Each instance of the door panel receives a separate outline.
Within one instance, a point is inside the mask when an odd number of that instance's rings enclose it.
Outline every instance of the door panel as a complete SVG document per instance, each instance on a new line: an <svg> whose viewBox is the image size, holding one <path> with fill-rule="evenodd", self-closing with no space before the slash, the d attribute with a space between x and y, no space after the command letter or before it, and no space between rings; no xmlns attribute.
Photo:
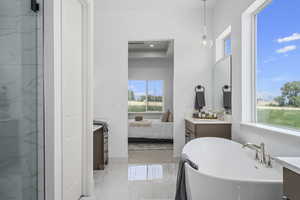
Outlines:
<svg viewBox="0 0 300 200"><path fill-rule="evenodd" d="M31 0L1 0L0 3L0 199L27 200L42 200L44 191L43 184L43 165L44 161L43 154L44 150L43 139L43 65L37 61L43 59L39 57L38 52L42 52L42 43L38 43L38 38L42 34L42 30L38 24L41 20L42 14L31 11ZM42 4L42 0L38 1Z"/></svg>

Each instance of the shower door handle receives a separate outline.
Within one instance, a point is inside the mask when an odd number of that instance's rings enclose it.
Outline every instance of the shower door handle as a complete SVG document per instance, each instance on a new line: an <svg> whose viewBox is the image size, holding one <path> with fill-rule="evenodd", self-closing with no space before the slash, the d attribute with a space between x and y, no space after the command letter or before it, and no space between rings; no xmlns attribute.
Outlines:
<svg viewBox="0 0 300 200"><path fill-rule="evenodd" d="M36 13L39 11L39 7L40 7L38 2L36 1L38 0L31 0L31 10Z"/></svg>

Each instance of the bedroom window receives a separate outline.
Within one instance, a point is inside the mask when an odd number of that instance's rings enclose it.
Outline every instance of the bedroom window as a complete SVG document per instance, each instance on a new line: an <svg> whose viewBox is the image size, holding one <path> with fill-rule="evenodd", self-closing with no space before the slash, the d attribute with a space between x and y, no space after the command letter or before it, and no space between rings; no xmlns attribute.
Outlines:
<svg viewBox="0 0 300 200"><path fill-rule="evenodd" d="M163 93L163 80L129 80L128 85L128 112L133 113L139 112L141 113L150 112L148 113L159 112L163 112L164 108Z"/></svg>
<svg viewBox="0 0 300 200"><path fill-rule="evenodd" d="M256 116L254 116L256 122L263 124L291 129L295 129L300 130L300 54L300 29L299 22L300 14L299 10L300 4L300 0L290 0L288 3L284 0L273 0L262 9L255 15L254 32L255 55L253 58L256 65L254 73L255 81L256 107L255 105Z"/></svg>

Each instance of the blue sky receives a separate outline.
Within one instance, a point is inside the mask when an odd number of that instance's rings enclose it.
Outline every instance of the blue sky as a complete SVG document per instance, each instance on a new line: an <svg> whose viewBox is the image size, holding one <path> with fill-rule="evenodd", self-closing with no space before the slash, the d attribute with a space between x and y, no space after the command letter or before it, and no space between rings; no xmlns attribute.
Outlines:
<svg viewBox="0 0 300 200"><path fill-rule="evenodd" d="M129 80L129 84L128 85L129 89L133 90L135 94L136 97L144 95L146 95L146 81L142 80ZM158 96L162 96L163 94L163 81L161 80L150 80L152 81L148 81L148 94L151 95Z"/></svg>
<svg viewBox="0 0 300 200"><path fill-rule="evenodd" d="M257 17L257 86L258 96L263 95L264 97L269 96L278 96L281 94L280 89L284 83L291 81L300 81L300 0L272 0L274 1L270 4L259 13Z"/></svg>

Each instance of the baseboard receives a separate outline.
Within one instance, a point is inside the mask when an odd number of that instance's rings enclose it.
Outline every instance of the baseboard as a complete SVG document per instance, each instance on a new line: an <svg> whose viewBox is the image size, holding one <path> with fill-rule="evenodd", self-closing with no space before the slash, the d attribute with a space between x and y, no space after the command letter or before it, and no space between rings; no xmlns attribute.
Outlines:
<svg viewBox="0 0 300 200"><path fill-rule="evenodd" d="M173 139L164 139L148 138L133 138L129 137L128 139L128 143L162 143L173 144Z"/></svg>

